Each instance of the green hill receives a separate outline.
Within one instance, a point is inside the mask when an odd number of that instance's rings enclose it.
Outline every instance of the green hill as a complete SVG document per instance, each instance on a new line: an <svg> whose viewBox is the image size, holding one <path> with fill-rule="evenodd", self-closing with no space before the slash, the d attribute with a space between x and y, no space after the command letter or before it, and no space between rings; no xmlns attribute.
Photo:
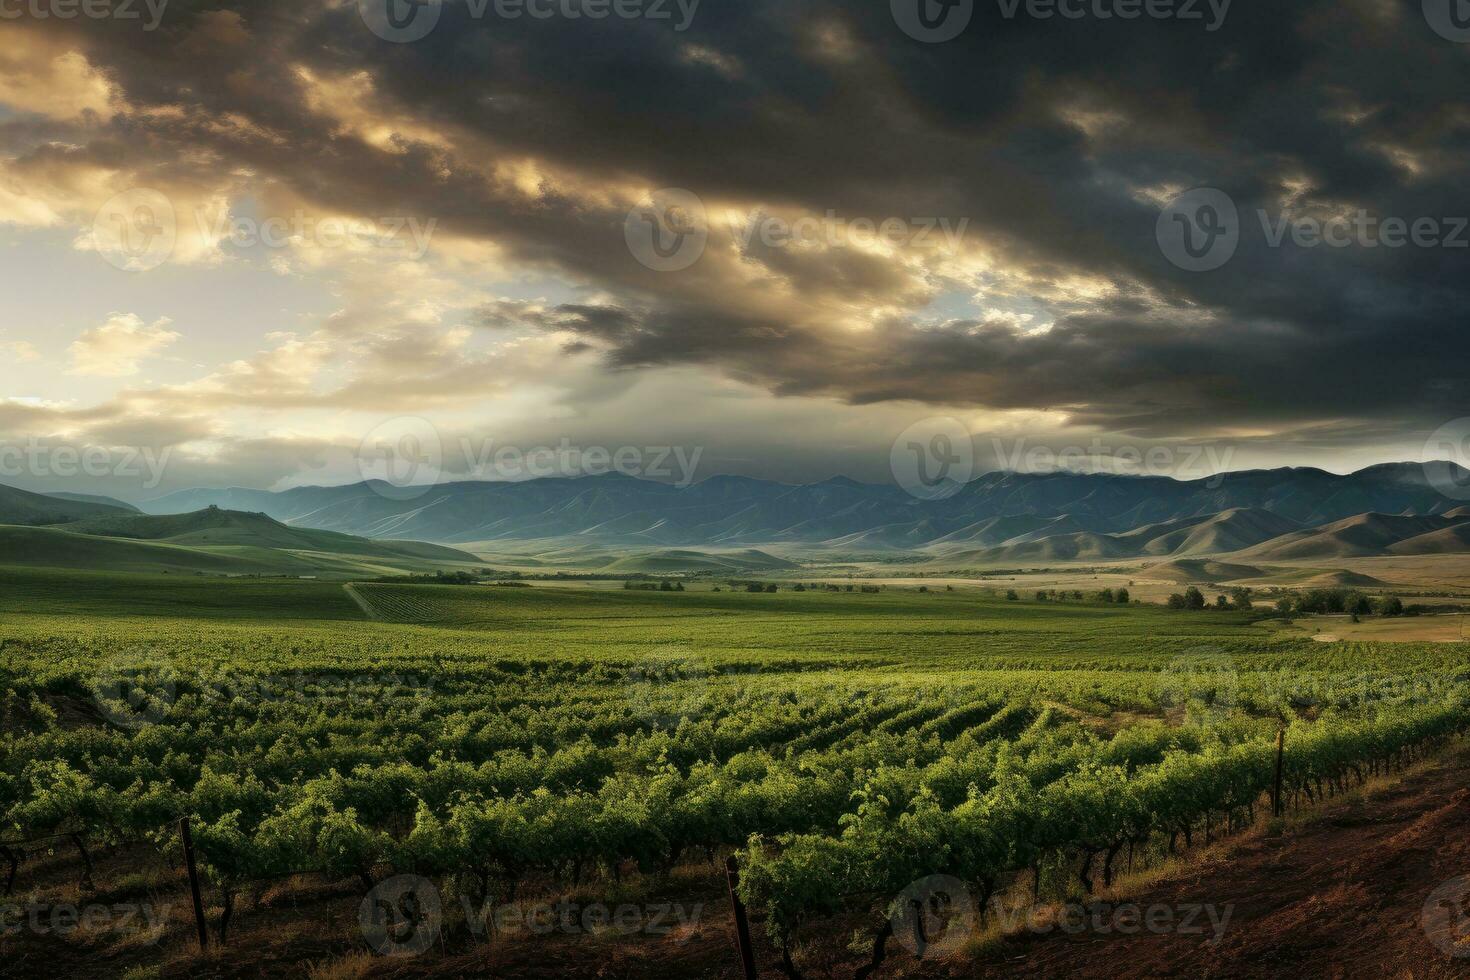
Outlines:
<svg viewBox="0 0 1470 980"><path fill-rule="evenodd" d="M447 566L479 563L476 555L443 546L409 541L377 541L334 532L294 528L262 515L209 508L195 513L157 516L115 512L48 527L0 525L0 564L39 567L241 575L316 575L346 578L429 571Z"/></svg>
<svg viewBox="0 0 1470 980"><path fill-rule="evenodd" d="M103 498L79 498L75 496L45 495L0 485L0 524L36 526L60 524L85 519L125 515L129 513L124 505L103 502Z"/></svg>
<svg viewBox="0 0 1470 980"><path fill-rule="evenodd" d="M389 558L414 558L434 561L477 562L476 556L454 548L418 542L378 541L337 532L291 527L262 514L225 510L211 507L193 513L155 516L139 514L98 517L66 524L61 529L80 534L164 542L185 546L238 546L334 553Z"/></svg>
<svg viewBox="0 0 1470 980"><path fill-rule="evenodd" d="M607 564L604 569L609 572L632 573L699 572L730 573L763 570L790 569L800 567L794 563L755 549L750 549L733 552L715 552L670 549L660 551L627 555Z"/></svg>
<svg viewBox="0 0 1470 980"><path fill-rule="evenodd" d="M130 513L141 513L140 509L133 505L112 497L71 492L47 492L45 496L61 500L81 503L100 504Z"/></svg>

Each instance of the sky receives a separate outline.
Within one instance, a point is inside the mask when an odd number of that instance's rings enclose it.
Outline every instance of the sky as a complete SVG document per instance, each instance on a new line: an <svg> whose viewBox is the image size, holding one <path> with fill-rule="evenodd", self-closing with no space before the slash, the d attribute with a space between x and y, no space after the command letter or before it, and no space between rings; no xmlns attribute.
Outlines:
<svg viewBox="0 0 1470 980"><path fill-rule="evenodd" d="M896 459L912 445L958 452L966 471L1066 467L1193 476L1257 466L1312 465L1342 472L1385 460L1470 459L1470 302L1470 36L1449 0L623 0L0 0L0 461L0 483L144 499L186 486L283 487L354 482L417 454L435 478L524 478L526 452L557 446L569 476L616 452L650 478L670 478L650 463L676 446L699 470L807 483L835 475L903 482Z"/></svg>

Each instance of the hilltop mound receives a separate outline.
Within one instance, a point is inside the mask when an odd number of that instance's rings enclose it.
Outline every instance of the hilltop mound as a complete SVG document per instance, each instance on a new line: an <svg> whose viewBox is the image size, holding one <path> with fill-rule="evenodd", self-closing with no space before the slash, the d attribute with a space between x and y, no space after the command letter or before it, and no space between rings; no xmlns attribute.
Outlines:
<svg viewBox="0 0 1470 980"><path fill-rule="evenodd" d="M708 552L673 549L629 555L616 559L605 566L605 571L627 573L698 572L728 573L799 568L797 564L755 549L749 549L736 552Z"/></svg>
<svg viewBox="0 0 1470 980"><path fill-rule="evenodd" d="M1304 580L1299 584L1316 587L1371 587L1387 585L1383 581L1366 574L1339 569L1326 572Z"/></svg>
<svg viewBox="0 0 1470 980"><path fill-rule="evenodd" d="M1149 576L1180 583L1229 581L1262 577L1265 573L1262 569L1249 565L1201 559L1179 559L1149 567L1145 573Z"/></svg>

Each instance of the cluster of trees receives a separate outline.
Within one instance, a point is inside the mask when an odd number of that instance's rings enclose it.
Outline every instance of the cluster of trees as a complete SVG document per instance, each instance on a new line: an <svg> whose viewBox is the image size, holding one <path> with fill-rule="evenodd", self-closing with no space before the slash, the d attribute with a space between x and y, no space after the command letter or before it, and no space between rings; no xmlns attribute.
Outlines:
<svg viewBox="0 0 1470 980"><path fill-rule="evenodd" d="M667 592L684 592L685 588L682 582L665 579L657 583L628 580L624 581L623 588L627 590L658 591Z"/></svg>
<svg viewBox="0 0 1470 980"><path fill-rule="evenodd" d="M394 584L410 583L415 584L469 585L479 584L482 580L481 573L460 570L454 571L441 571L431 573L390 576L383 576L365 580L373 583ZM490 572L488 568L483 572Z"/></svg>
<svg viewBox="0 0 1470 980"><path fill-rule="evenodd" d="M1229 595L1218 594L1212 607L1218 610L1250 611L1254 608L1253 593L1250 588L1238 587L1230 590ZM1184 593L1174 593L1169 596L1166 604L1170 609L1189 610L1202 610L1210 606L1201 590L1191 585Z"/></svg>
<svg viewBox="0 0 1470 980"><path fill-rule="evenodd" d="M1117 589L1106 588L1087 596L1080 590L1059 590L1053 589L1037 590L1035 594L1036 601L1092 601L1106 603L1128 604L1131 600L1131 593L1127 588L1121 587ZM1006 597L1009 601L1018 598L1014 590L1008 590Z"/></svg>
<svg viewBox="0 0 1470 980"><path fill-rule="evenodd" d="M1406 615L1403 601L1396 596L1388 595L1373 598L1357 590L1320 588L1279 597L1274 604L1275 612L1283 617L1303 613L1334 614L1397 616ZM1237 586L1227 594L1217 595L1212 607L1221 610L1250 611L1255 608L1252 589ZM1212 606L1198 587L1191 586L1182 593L1170 594L1167 604L1170 609L1201 610Z"/></svg>
<svg viewBox="0 0 1470 980"><path fill-rule="evenodd" d="M1277 600L1276 609L1284 615L1299 613L1340 614L1345 613L1356 616L1376 614L1389 617L1405 615L1405 606L1400 598L1390 595L1372 598L1357 590L1337 589L1314 589L1292 596L1285 596Z"/></svg>

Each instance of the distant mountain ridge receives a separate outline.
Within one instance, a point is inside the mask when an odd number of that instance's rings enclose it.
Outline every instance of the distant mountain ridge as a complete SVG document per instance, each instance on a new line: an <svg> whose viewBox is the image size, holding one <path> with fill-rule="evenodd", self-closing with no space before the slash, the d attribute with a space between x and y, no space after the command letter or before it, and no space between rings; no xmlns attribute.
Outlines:
<svg viewBox="0 0 1470 980"><path fill-rule="evenodd" d="M1241 471L1193 481L1107 474L993 472L982 475L943 500L917 500L895 486L866 484L842 477L802 486L735 476L716 476L683 488L618 474L510 482L457 482L409 491L374 482L332 487L304 487L277 492L236 488L183 490L141 505L154 515L209 507L260 512L287 524L377 538L403 538L452 544L563 538L627 547L744 547L788 543L862 552L930 550L947 556L1015 548L1017 558L1190 555L1247 549L1288 534L1369 513L1445 517L1464 506L1436 489L1445 479L1470 488L1470 472L1452 464L1390 463L1339 476L1313 467ZM1425 547L1454 545L1450 535Z"/></svg>

